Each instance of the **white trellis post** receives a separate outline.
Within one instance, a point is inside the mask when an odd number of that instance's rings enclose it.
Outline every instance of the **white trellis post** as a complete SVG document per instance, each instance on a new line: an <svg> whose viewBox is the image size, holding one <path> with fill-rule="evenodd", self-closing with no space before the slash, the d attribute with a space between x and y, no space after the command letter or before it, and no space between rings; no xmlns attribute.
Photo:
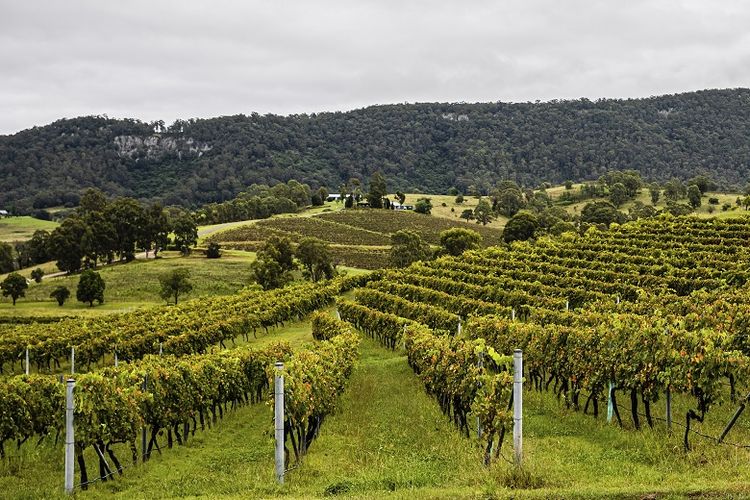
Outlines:
<svg viewBox="0 0 750 500"><path fill-rule="evenodd" d="M70 373L73 374L75 373L75 348L73 347L71 347L71 366Z"/></svg>
<svg viewBox="0 0 750 500"><path fill-rule="evenodd" d="M114 352L114 365L117 369L118 365L118 354L116 350Z"/></svg>
<svg viewBox="0 0 750 500"><path fill-rule="evenodd" d="M284 380L282 371L284 367L283 362L276 362L275 365L274 404L275 434L275 471L278 484L284 484L285 464L284 441L285 434L284 429Z"/></svg>
<svg viewBox="0 0 750 500"><path fill-rule="evenodd" d="M514 463L517 467L521 465L523 456L522 447L522 439L523 411L522 413L523 399L522 395L523 387L523 357L521 349L515 349L513 356L514 369L513 376L514 380L513 387L513 407L514 411L513 422Z"/></svg>
<svg viewBox="0 0 750 500"><path fill-rule="evenodd" d="M66 388L65 439L65 492L72 495L74 488L74 462L75 456L74 417L74 394L75 380L72 378L67 379Z"/></svg>
<svg viewBox="0 0 750 500"><path fill-rule="evenodd" d="M28 375L29 375L30 371L29 360L29 351L28 346L25 351L25 374Z"/></svg>
<svg viewBox="0 0 750 500"><path fill-rule="evenodd" d="M516 315L515 308L512 308L511 311L511 320L514 321L515 321Z"/></svg>

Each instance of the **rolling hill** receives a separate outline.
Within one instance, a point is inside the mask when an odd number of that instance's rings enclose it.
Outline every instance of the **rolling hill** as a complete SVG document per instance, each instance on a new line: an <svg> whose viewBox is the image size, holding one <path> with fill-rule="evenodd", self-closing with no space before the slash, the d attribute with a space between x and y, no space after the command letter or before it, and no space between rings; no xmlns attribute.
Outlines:
<svg viewBox="0 0 750 500"><path fill-rule="evenodd" d="M473 188L481 192L502 179L512 179L529 188L544 182L595 179L608 170L633 168L649 179L687 178L699 173L709 173L722 187L745 186L750 168L750 88L702 91L640 99L575 100L528 103L432 103L373 106L348 112L282 116L253 114L174 122L169 126L130 119L116 120L102 116L65 119L0 138L0 206L26 213L34 208L75 204L82 189L95 186L112 195L126 195L193 207L209 202L227 200L252 183L273 184L293 179L334 190L352 176L366 181L374 170L381 169L389 181L388 189L439 194L454 186L465 192Z"/></svg>

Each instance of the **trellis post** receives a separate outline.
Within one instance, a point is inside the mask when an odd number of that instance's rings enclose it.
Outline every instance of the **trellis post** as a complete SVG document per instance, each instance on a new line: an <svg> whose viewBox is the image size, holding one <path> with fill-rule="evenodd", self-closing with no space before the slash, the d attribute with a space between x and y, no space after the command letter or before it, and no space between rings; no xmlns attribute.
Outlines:
<svg viewBox="0 0 750 500"><path fill-rule="evenodd" d="M283 485L284 481L285 467L284 438L285 438L284 425L284 381L283 372L284 364L281 362L275 362L274 398L275 441L275 471L277 482Z"/></svg>
<svg viewBox="0 0 750 500"><path fill-rule="evenodd" d="M74 425L74 394L75 380L68 377L66 385L66 402L65 425L65 492L72 495L74 488L74 470L75 448Z"/></svg>
<svg viewBox="0 0 750 500"><path fill-rule="evenodd" d="M513 405L514 413L513 420L514 464L521 467L523 458L522 443L522 431L523 419L522 414L523 398L522 394L523 388L523 357L521 349L515 349L513 356L513 363L514 367L513 376Z"/></svg>

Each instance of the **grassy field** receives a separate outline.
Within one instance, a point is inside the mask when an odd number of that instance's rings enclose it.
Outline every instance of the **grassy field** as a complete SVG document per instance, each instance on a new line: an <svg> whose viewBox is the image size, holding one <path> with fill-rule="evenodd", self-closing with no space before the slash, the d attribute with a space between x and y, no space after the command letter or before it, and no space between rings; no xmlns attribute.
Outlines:
<svg viewBox="0 0 750 500"><path fill-rule="evenodd" d="M59 224L56 222L40 220L29 216L13 216L15 217L0 218L0 241L10 242L15 241L21 241L30 239L33 234L36 230L45 230L50 231L56 228Z"/></svg>
<svg viewBox="0 0 750 500"><path fill-rule="evenodd" d="M208 259L197 251L187 257L181 257L177 252L163 252L161 259L138 260L125 264L119 264L100 268L99 271L106 284L105 304L91 308L75 300L75 290L79 279L77 275L63 276L46 279L41 283L31 283L26 292L26 297L20 299L14 308L9 298L4 298L0 303L0 315L61 315L102 314L125 311L140 307L165 303L159 296L160 285L157 277L168 271L179 268L185 268L190 271L194 289L186 298L192 298L210 295L223 295L233 293L252 283L249 264L254 260L255 256L253 252L225 251L221 259ZM73 297L61 308L48 294L58 286L67 286L71 291Z"/></svg>
<svg viewBox="0 0 750 500"><path fill-rule="evenodd" d="M413 204L418 198L425 197L430 198L433 208L431 212L433 216L442 218L461 223L466 224L471 228L476 229L477 225L474 221L468 222L460 218L461 212L466 209L473 209L478 205L479 198L467 195L464 196L464 201L460 204L455 202L456 197L449 195L427 195L406 193L406 204ZM485 227L502 230L508 219L502 216L499 216Z"/></svg>
<svg viewBox="0 0 750 500"><path fill-rule="evenodd" d="M738 207L735 202L739 194L737 193L728 193L708 192L702 198L702 204L693 212L700 217L716 217L723 218L736 216L746 212L742 207ZM662 193L658 202L654 205L652 205L649 190L643 187L634 200L627 202L620 207L620 210L626 213L638 201L648 206L652 206L658 210L666 209L666 201ZM563 206L571 215L579 215L584 206L593 200L589 199L580 202ZM564 186L555 186L546 190L547 194L554 200L558 199L560 195L566 191ZM709 205L708 198L716 198L720 201L718 205ZM732 206L727 211L723 211L721 206L727 203ZM581 184L574 184L573 191L579 190ZM687 200L680 200L680 203L687 203Z"/></svg>
<svg viewBox="0 0 750 500"><path fill-rule="evenodd" d="M661 425L640 431L622 430L616 426L565 408L551 393L526 392L524 399L524 474L513 474L513 467L503 458L487 469L481 465L480 453L473 440L458 433L409 368L403 353L386 350L364 338L361 359L335 413L326 420L302 465L288 473L285 486L277 486L274 481L271 408L264 404L240 408L227 414L213 429L197 433L187 444L155 455L150 462L126 470L123 477L93 487L77 495L83 498L166 498L181 497L266 498L270 497L315 498L336 495L358 498L622 498L745 497L750 495L750 451L694 438L692 452L682 451L680 432L670 436ZM62 498L62 456L48 438L40 447L27 444L0 465L0 486L9 498ZM250 342L260 345L283 338L298 347L311 340L308 322L299 322ZM735 432L748 437L748 424L742 421ZM505 459L512 455L509 435L503 447ZM87 456L90 475L96 475L94 456ZM700 430L712 433L721 426L717 423Z"/></svg>

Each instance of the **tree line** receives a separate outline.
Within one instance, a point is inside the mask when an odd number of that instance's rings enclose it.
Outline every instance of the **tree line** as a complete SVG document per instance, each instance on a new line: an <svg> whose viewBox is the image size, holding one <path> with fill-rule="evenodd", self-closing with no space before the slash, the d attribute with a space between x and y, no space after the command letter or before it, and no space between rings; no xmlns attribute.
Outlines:
<svg viewBox="0 0 750 500"><path fill-rule="evenodd" d="M52 231L36 230L30 240L12 245L0 243L0 273L53 261L61 271L76 272L85 268L94 268L103 263L111 264L116 261L132 261L137 251L150 252L156 257L159 251L171 245L186 255L197 242L197 227L193 217L187 210L172 207L166 210L160 203L144 204L133 198L121 197L110 200L99 190L91 188L84 193L76 210L65 218L60 225Z"/></svg>
<svg viewBox="0 0 750 500"><path fill-rule="evenodd" d="M93 116L62 120L0 138L0 207L19 213L29 213L35 208L76 204L84 188L97 187L111 195L192 207L230 200L251 184L275 185L295 178L315 190L322 186L336 187L352 177L365 179L378 169L394 181L394 188L404 192L442 193L453 186L463 193L487 194L500 179L510 179L524 187L535 187L545 182L596 180L604 171L636 168L642 177L664 182L674 177L684 180L709 171L721 187L742 186L750 173L750 146L745 139L750 113L747 105L750 89L702 91L640 99L569 100L534 103L431 103L376 106L345 112L282 116L253 114L176 122L172 125ZM124 149L124 143L133 143L132 149Z"/></svg>

